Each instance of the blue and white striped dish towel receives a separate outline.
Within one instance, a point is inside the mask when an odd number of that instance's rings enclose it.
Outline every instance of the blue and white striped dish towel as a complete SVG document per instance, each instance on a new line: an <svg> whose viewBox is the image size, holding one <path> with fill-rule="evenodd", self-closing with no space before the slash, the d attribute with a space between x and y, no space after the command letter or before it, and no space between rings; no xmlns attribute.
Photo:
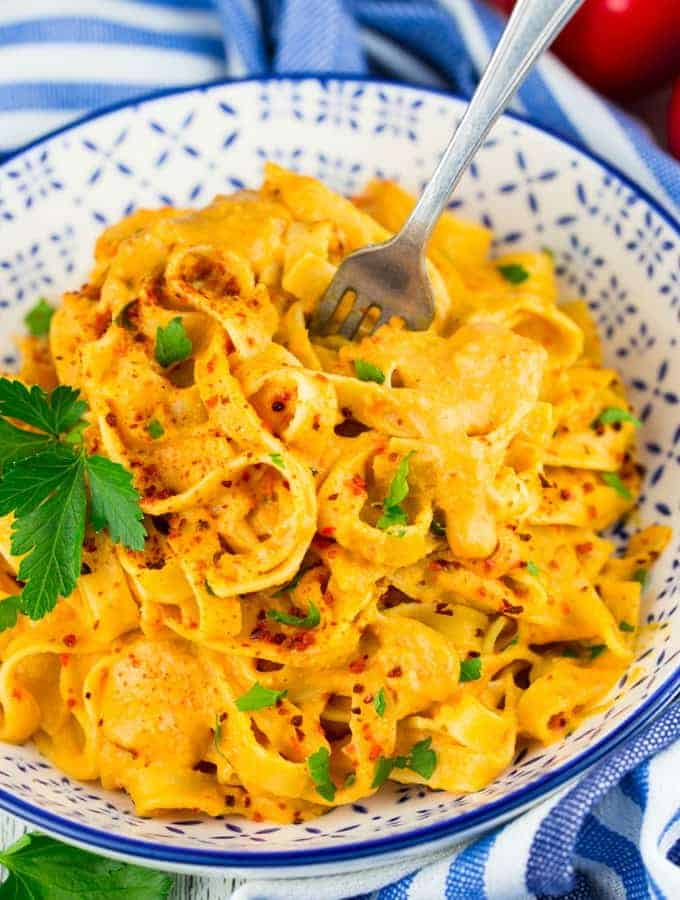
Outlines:
<svg viewBox="0 0 680 900"><path fill-rule="evenodd" d="M28 0L0 2L0 156L92 109L168 87L221 78L287 72L373 74L451 89L469 97L501 30L500 18L477 0L199 0ZM232 900L311 900L369 896L385 900L454 900L514 900L537 897L598 898L636 900L680 898L680 704L676 704L641 735L595 767L579 781L511 823L436 857L398 864L332 877L299 879L295 882L249 882L237 890ZM642 127L590 91L553 58L545 58L522 87L513 109L600 154L625 171L675 214L680 206L680 167L653 144Z"/></svg>

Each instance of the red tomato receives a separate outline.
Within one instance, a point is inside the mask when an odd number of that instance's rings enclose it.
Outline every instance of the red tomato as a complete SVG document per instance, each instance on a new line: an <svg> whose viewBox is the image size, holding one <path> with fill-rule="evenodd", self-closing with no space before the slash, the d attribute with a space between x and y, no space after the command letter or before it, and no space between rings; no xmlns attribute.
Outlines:
<svg viewBox="0 0 680 900"><path fill-rule="evenodd" d="M667 122L668 146L671 153L680 160L680 76L675 82L669 105Z"/></svg>
<svg viewBox="0 0 680 900"><path fill-rule="evenodd" d="M680 0L587 0L557 39L552 49L574 72L599 91L618 99L633 99L659 87L680 73ZM495 4L507 12L514 6L514 0L494 0Z"/></svg>

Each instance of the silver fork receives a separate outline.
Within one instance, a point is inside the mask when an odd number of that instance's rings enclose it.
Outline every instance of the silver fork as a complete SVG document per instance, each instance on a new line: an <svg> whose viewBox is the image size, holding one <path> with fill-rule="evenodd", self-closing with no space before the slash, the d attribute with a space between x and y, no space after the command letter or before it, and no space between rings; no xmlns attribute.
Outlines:
<svg viewBox="0 0 680 900"><path fill-rule="evenodd" d="M424 330L431 324L434 314L434 298L425 265L425 249L427 241L452 192L492 126L502 112L538 57L580 6L583 0L519 0L474 94L434 173L400 232L384 243L363 248L345 257L315 310L309 327L313 333L326 335L336 331L351 340L361 328L362 335L370 333L395 316L401 317L409 329ZM355 295L353 303L348 297L349 292Z"/></svg>

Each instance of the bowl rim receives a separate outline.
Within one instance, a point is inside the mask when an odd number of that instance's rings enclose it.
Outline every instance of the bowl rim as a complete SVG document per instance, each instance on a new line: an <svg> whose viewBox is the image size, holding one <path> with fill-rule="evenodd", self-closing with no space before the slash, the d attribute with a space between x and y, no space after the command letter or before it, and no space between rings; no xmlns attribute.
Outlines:
<svg viewBox="0 0 680 900"><path fill-rule="evenodd" d="M595 764L641 730L673 700L680 687L680 663L673 673L631 716L594 744L555 770L542 775L529 784L479 808L458 814L443 822L420 826L403 833L345 844L337 847L272 851L234 851L191 849L162 844L142 838L126 837L74 822L64 816L51 813L0 788L0 809L74 843L147 862L218 870L236 867L241 869L296 868L381 856L487 827L552 793ZM401 88L465 102L466 98L448 90L384 78L340 73L294 73L216 79L199 83L156 90L99 108L49 132L13 151L0 161L0 174L16 159L62 134L126 108L185 93L206 93L214 88L276 82L351 82ZM660 216L680 238L680 220L663 204L618 167L589 149L524 115L506 111L504 116L547 135L570 148L622 182Z"/></svg>

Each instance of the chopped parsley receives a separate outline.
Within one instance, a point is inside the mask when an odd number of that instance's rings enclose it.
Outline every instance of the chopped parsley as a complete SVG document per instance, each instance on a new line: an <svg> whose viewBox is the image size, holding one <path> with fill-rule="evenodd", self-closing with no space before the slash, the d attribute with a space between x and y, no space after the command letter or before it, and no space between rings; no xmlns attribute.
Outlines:
<svg viewBox="0 0 680 900"><path fill-rule="evenodd" d="M146 429L148 433L152 439L156 440L163 436L165 431L158 419L154 418L148 422Z"/></svg>
<svg viewBox="0 0 680 900"><path fill-rule="evenodd" d="M228 762L229 762L228 758L221 749L220 745L222 740L222 724L220 720L220 716L216 713L215 724L213 731L213 741L215 752Z"/></svg>
<svg viewBox="0 0 680 900"><path fill-rule="evenodd" d="M406 526L408 522L407 515L402 505L409 493L408 477L410 459L415 454L413 450L403 457L389 486L388 493L383 502L383 513L377 522L377 527L382 530L389 530L397 526Z"/></svg>
<svg viewBox="0 0 680 900"><path fill-rule="evenodd" d="M459 681L462 682L467 682L477 680L481 678L482 670L482 661L480 657L473 657L460 662Z"/></svg>
<svg viewBox="0 0 680 900"><path fill-rule="evenodd" d="M319 795L328 801L333 802L335 798L336 788L330 777L330 755L329 750L325 747L321 747L307 758L307 765L309 773Z"/></svg>
<svg viewBox="0 0 680 900"><path fill-rule="evenodd" d="M643 568L637 568L633 574L633 580L638 582L643 590L647 588L649 574L647 569Z"/></svg>
<svg viewBox="0 0 680 900"><path fill-rule="evenodd" d="M385 374L379 367L363 359L354 359L354 366L355 372L358 379L365 382L374 382L381 385L385 383Z"/></svg>
<svg viewBox="0 0 680 900"><path fill-rule="evenodd" d="M354 785L356 781L356 772L349 772L346 776L343 787L348 788Z"/></svg>
<svg viewBox="0 0 680 900"><path fill-rule="evenodd" d="M586 648L590 656L590 660L595 660L603 653L608 649L606 644L601 644L599 645L593 645Z"/></svg>
<svg viewBox="0 0 680 900"><path fill-rule="evenodd" d="M381 687L374 697L374 707L378 716L382 718L385 714L387 703L386 698L385 691L383 687Z"/></svg>
<svg viewBox="0 0 680 900"><path fill-rule="evenodd" d="M192 343L183 325L181 317L177 316L170 321L165 327L159 326L156 333L155 356L158 363L165 368L182 361L190 356L193 348Z"/></svg>
<svg viewBox="0 0 680 900"><path fill-rule="evenodd" d="M43 337L49 334L51 320L55 310L44 298L40 298L36 305L24 316L24 321L30 333L33 337Z"/></svg>
<svg viewBox="0 0 680 900"><path fill-rule="evenodd" d="M526 566L527 571L532 577L539 578L540 576L540 570L536 563L530 560L528 560Z"/></svg>
<svg viewBox="0 0 680 900"><path fill-rule="evenodd" d="M279 691L270 689L262 685L256 681L246 693L237 698L235 705L240 712L254 711L274 706L287 695L287 690Z"/></svg>
<svg viewBox="0 0 680 900"><path fill-rule="evenodd" d="M622 632L626 632L631 633L635 631L635 626L631 624L624 620L619 623L619 628Z"/></svg>
<svg viewBox="0 0 680 900"><path fill-rule="evenodd" d="M273 464L279 469L284 470L285 468L285 463L283 457L280 453L274 453L270 454L270 458Z"/></svg>
<svg viewBox="0 0 680 900"><path fill-rule="evenodd" d="M266 614L268 619L275 621L281 624L307 629L316 628L320 622L320 614L319 610L313 602L310 602L308 611L306 616L302 617L289 614L273 609L269 609Z"/></svg>
<svg viewBox="0 0 680 900"><path fill-rule="evenodd" d="M579 657L579 653L575 648L570 646L565 646L562 651L562 656L566 658L570 658L574 659Z"/></svg>
<svg viewBox="0 0 680 900"><path fill-rule="evenodd" d="M611 488L621 497L626 500L632 500L632 495L629 489L622 481L617 472L602 472L601 477L604 483Z"/></svg>
<svg viewBox="0 0 680 900"><path fill-rule="evenodd" d="M387 780L395 768L407 768L417 773L425 780L429 780L437 767L437 756L435 751L431 748L432 738L427 738L414 744L408 756L385 757L381 756L376 763L371 788L378 788Z"/></svg>
<svg viewBox="0 0 680 900"><path fill-rule="evenodd" d="M609 406L605 408L593 421L592 426L615 424L621 422L630 422L636 427L643 426L639 419L623 408Z"/></svg>
<svg viewBox="0 0 680 900"><path fill-rule="evenodd" d="M507 264L496 267L505 280L512 284L521 284L529 278L529 273L521 264Z"/></svg>

